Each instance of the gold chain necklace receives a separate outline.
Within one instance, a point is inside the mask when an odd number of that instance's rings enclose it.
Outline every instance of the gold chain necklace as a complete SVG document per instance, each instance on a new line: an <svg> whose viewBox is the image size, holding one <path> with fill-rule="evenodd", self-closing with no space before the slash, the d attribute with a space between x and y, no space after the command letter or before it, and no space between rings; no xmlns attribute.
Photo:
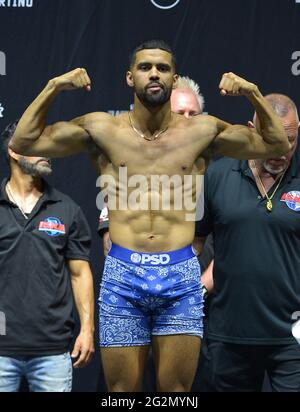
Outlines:
<svg viewBox="0 0 300 412"><path fill-rule="evenodd" d="M18 203L15 199L12 193L12 192L9 182L6 185L6 189L9 196L13 202L18 208L26 220L28 220L28 217L21 206Z"/></svg>
<svg viewBox="0 0 300 412"><path fill-rule="evenodd" d="M273 208L273 205L272 200L281 183L286 171L286 169L285 169L280 178L279 181L271 195L272 196L268 196L267 192L263 183L260 177L258 169L255 161L253 161L254 163L255 168L257 172L257 176L259 180L259 181L267 200L266 207L266 208L268 212L272 212Z"/></svg>
<svg viewBox="0 0 300 412"><path fill-rule="evenodd" d="M165 128L156 133L153 137L148 137L137 129L134 125L132 120L130 112L128 112L129 120L130 125L133 130L141 137L145 139L145 140L152 141L156 140L162 133L166 132L169 126L169 125Z"/></svg>

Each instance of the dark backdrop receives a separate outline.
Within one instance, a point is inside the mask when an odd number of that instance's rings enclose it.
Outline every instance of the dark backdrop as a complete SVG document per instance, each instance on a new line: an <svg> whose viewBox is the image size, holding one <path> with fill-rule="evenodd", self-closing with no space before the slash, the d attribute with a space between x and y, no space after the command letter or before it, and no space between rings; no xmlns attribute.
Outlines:
<svg viewBox="0 0 300 412"><path fill-rule="evenodd" d="M131 90L126 86L125 79L129 51L142 41L153 38L162 38L174 48L178 59L178 73L193 77L200 85L206 101L206 109L212 114L231 122L245 123L252 115L252 110L245 98L221 98L218 92L218 83L223 72L232 71L258 84L263 93L280 92L291 96L299 106L300 96L300 4L293 0L155 0L133 0L0 0L0 131L9 122L19 116L50 78L77 67L86 67L94 85L91 93L80 91L64 93L56 99L49 115L49 121L66 120L90 111L107 111L116 112L129 109L133 99ZM55 161L51 182L59 189L65 192L81 205L88 219L93 232L92 263L97 294L103 256L96 232L98 213L96 206L96 178L86 154ZM93 391L104 388L99 370L99 358L96 354L94 361L88 368L75 373L74 391ZM2 156L0 166L0 178L8 172ZM169 7L175 7L162 9L156 6Z"/></svg>

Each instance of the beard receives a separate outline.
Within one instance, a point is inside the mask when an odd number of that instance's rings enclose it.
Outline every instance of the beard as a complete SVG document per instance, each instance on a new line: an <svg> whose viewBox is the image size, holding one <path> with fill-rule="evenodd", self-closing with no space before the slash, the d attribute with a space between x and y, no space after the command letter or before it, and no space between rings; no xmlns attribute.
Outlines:
<svg viewBox="0 0 300 412"><path fill-rule="evenodd" d="M52 172L51 164L49 159L45 158L39 159L37 162L33 163L29 162L25 157L21 157L18 162L18 164L21 170L24 174L29 175L35 177L44 177L49 176ZM42 161L46 161L48 162L47 166L46 164L41 164Z"/></svg>
<svg viewBox="0 0 300 412"><path fill-rule="evenodd" d="M274 165L269 162L268 163L268 159L263 162L263 166L265 170L269 173L273 175L276 175L282 173L287 167L287 162L283 160L280 165Z"/></svg>
<svg viewBox="0 0 300 412"><path fill-rule="evenodd" d="M166 89L168 88L162 87L159 91L155 92L151 92L148 87L150 86L148 85L143 89L136 89L135 92L140 101L146 106L148 107L155 108L163 105L167 102L169 101L172 92L172 88Z"/></svg>

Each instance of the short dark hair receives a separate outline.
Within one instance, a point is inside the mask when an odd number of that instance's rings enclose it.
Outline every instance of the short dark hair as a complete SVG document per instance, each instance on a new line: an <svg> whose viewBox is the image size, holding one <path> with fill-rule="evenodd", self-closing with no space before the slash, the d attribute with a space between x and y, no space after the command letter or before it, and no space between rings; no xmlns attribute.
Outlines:
<svg viewBox="0 0 300 412"><path fill-rule="evenodd" d="M176 57L172 49L171 48L165 41L161 40L149 40L142 43L133 50L129 57L129 64L131 68L134 64L136 59L136 54L140 51L148 49L159 49L167 52L171 54L172 58L172 65L173 63L175 69L176 65Z"/></svg>
<svg viewBox="0 0 300 412"><path fill-rule="evenodd" d="M10 141L17 127L19 120L19 119L16 120L7 125L3 132L1 134L1 142L2 148L4 152L7 159L8 160L9 160L9 156L8 151Z"/></svg>

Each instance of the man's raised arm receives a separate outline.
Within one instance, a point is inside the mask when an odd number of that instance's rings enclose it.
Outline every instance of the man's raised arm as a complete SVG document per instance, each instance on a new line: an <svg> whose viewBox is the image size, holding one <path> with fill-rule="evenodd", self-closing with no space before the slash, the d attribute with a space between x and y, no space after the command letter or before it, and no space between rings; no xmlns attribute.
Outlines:
<svg viewBox="0 0 300 412"><path fill-rule="evenodd" d="M28 156L40 156L59 157L74 154L87 149L91 141L90 136L84 127L85 123L92 121L94 114L90 114L80 117L69 122L59 122L52 125L46 126L46 119L49 107L53 100L61 91L68 90L73 90L83 88L91 90L91 81L85 69L76 69L65 74L50 80L44 89L34 101L30 105L24 113L19 122L10 145L15 152Z"/></svg>
<svg viewBox="0 0 300 412"><path fill-rule="evenodd" d="M264 158L272 156L282 156L290 150L290 143L283 127L282 123L267 100L261 94L257 86L232 73L227 73L223 75L219 87L222 95L237 96L243 95L247 98L254 108L259 121L259 126L258 130L240 125L233 125L217 120L218 133L213 143L212 148L214 153L236 158L241 159L247 159Z"/></svg>

